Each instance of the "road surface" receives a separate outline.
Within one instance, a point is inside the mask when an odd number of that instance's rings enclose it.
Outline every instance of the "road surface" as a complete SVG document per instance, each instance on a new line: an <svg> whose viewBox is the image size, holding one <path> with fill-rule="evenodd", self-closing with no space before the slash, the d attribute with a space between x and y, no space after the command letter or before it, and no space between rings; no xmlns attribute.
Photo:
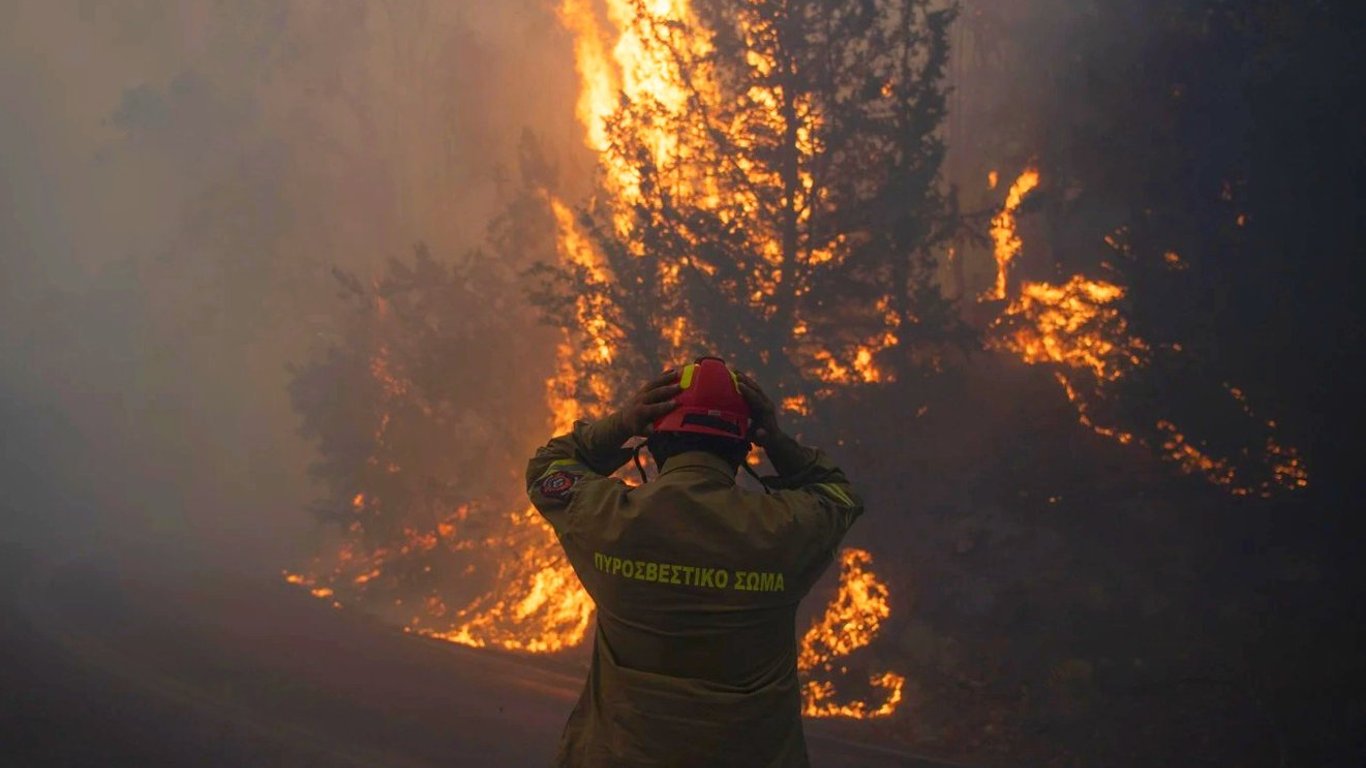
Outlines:
<svg viewBox="0 0 1366 768"><path fill-rule="evenodd" d="M0 765L30 767L197 766L307 766L311 768L444 768L548 765L557 737L582 682L582 672L562 660L530 659L412 637L351 611L340 611L268 576L255 579L81 558L57 564L7 556L2 568L0 643ZM808 743L816 768L930 768L942 766L875 743L876 726L809 722Z"/></svg>

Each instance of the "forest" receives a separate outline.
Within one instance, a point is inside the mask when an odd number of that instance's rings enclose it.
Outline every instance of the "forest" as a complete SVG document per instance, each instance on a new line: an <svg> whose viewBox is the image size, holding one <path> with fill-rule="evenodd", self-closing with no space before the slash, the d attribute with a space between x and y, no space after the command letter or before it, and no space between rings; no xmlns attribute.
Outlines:
<svg viewBox="0 0 1366 768"><path fill-rule="evenodd" d="M47 77L118 98L48 101L47 81L18 67L0 81L25 118L0 119L0 137L21 146L80 113L89 131L50 132L51 155L7 153L8 194L0 241L14 258L0 274L6 424L31 442L10 498L118 498L117 512L12 517L23 536L59 548L76 538L182 536L195 551L280 575L325 602L425 636L577 670L585 664L593 607L524 494L525 459L576 420L604 416L655 371L712 352L756 376L781 404L781 422L845 466L868 508L798 622L807 715L940 761L984 766L1355 765L1366 759L1365 599L1356 466L1363 204L1362 5L1344 0L957 0L530 0L490 4L343 2L73 5L65 11L10 10L12 26L60 24L122 64ZM150 498L171 498L188 513L164 516Z"/></svg>

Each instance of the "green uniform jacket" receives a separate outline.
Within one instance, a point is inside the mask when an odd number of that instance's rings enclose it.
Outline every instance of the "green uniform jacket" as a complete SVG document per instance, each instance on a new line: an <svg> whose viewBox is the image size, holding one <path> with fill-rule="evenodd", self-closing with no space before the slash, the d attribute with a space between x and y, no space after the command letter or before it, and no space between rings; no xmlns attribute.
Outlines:
<svg viewBox="0 0 1366 768"><path fill-rule="evenodd" d="M597 623L589 678L562 736L557 765L574 767L657 766L807 766L796 658L795 614L799 603L833 559L834 551L863 506L842 472L819 451L784 438L767 449L779 476L767 479L771 495L737 488L734 473L723 459L706 452L682 453L668 460L658 478L636 489L610 477L633 453L621 445L630 437L616 415L593 423L577 422L572 433L554 438L529 463L527 477L530 500L553 527L577 575L597 605Z"/></svg>

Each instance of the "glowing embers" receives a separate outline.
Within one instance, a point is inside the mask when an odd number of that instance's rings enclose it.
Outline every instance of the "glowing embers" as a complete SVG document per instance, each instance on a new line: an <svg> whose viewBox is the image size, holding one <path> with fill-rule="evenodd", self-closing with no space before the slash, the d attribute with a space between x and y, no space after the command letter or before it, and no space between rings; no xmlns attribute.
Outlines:
<svg viewBox="0 0 1366 768"><path fill-rule="evenodd" d="M1225 487L1234 495L1270 498L1279 493L1301 489L1309 486L1309 474L1295 447L1281 445L1275 436L1276 422L1263 421L1252 411L1242 390L1225 384L1225 389L1248 418L1263 424L1266 432L1260 455L1255 457L1257 466L1266 468L1265 476L1258 478L1244 478L1233 462L1213 456L1190 442L1174 423L1162 419L1156 425L1161 435L1163 452L1166 458L1176 463L1185 474L1200 474Z"/></svg>
<svg viewBox="0 0 1366 768"><path fill-rule="evenodd" d="M863 697L843 698L838 695L835 678L850 675L846 660L853 653L869 645L879 633L882 622L890 616L889 590L871 569L872 557L866 550L849 548L842 551L840 557L840 584L838 592L823 614L806 633L800 644L798 666L805 676L803 687L803 714L812 717L845 717L861 719L891 715L901 701L905 677L890 671L871 673L866 680L872 694Z"/></svg>
<svg viewBox="0 0 1366 768"><path fill-rule="evenodd" d="M897 344L897 336L889 331L878 338L870 340L869 344L857 346L852 355L852 361L846 365L828 351L822 349L814 352L814 360L822 366L814 371L813 376L822 381L834 384L877 383L888 379L887 375L875 363L874 355Z"/></svg>

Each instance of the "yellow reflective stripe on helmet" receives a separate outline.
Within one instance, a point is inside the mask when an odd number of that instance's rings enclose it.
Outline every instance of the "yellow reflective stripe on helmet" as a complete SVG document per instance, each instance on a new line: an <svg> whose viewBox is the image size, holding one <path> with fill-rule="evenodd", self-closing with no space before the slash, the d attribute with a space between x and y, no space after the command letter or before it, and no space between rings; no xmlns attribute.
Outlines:
<svg viewBox="0 0 1366 768"><path fill-rule="evenodd" d="M829 483L819 483L812 486L814 488L819 489L833 499L847 506L855 506L854 501L843 488L837 485Z"/></svg>
<svg viewBox="0 0 1366 768"><path fill-rule="evenodd" d="M728 367L727 369L731 377L737 393L743 392L742 391L739 384L737 371Z"/></svg>
<svg viewBox="0 0 1366 768"><path fill-rule="evenodd" d="M685 390L690 388L695 369L695 364L686 364L683 370L679 385L681 389Z"/></svg>

